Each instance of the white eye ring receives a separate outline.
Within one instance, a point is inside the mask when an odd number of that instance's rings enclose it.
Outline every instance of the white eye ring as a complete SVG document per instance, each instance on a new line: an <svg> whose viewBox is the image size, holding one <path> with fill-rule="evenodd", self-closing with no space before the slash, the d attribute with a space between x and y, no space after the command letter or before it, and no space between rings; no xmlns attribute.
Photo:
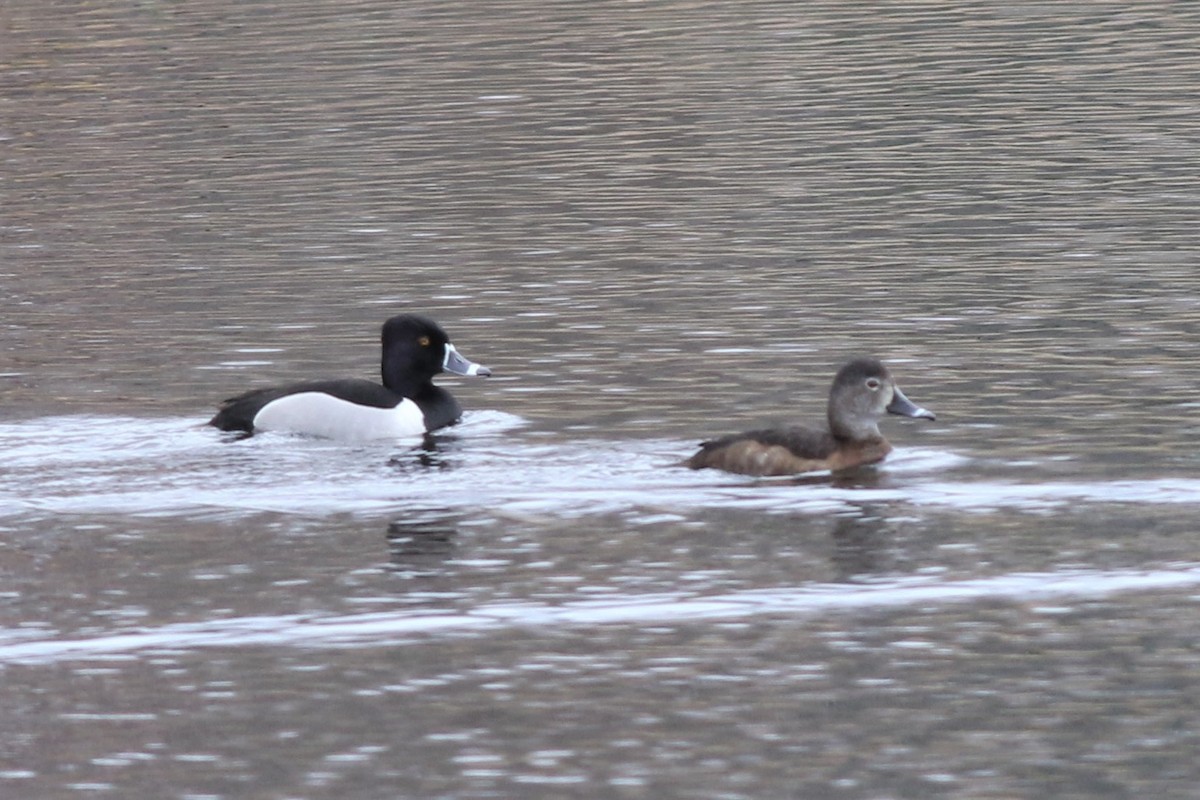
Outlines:
<svg viewBox="0 0 1200 800"><path fill-rule="evenodd" d="M865 383L868 389L872 391L877 391L882 385L880 380L876 378L868 378Z"/></svg>

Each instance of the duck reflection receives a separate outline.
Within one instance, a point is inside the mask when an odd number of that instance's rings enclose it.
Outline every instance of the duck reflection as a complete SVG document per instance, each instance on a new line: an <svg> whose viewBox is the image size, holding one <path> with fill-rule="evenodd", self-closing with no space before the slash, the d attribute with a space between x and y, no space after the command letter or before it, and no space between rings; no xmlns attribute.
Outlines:
<svg viewBox="0 0 1200 800"><path fill-rule="evenodd" d="M896 570L897 562L892 532L885 516L878 511L863 507L858 515L838 517L831 532L834 549L831 557L837 581L854 581Z"/></svg>
<svg viewBox="0 0 1200 800"><path fill-rule="evenodd" d="M442 446L455 440L453 437L426 434L423 438L421 443L402 453L394 455L388 459L387 465L403 473L432 469L445 470L454 466Z"/></svg>
<svg viewBox="0 0 1200 800"><path fill-rule="evenodd" d="M786 479L789 484L801 486L829 486L841 489L867 489L878 488L885 483L881 473L873 464L849 470L837 472L826 472L802 475Z"/></svg>
<svg viewBox="0 0 1200 800"><path fill-rule="evenodd" d="M390 556L387 568L391 571L411 577L433 575L441 572L447 560L453 556L457 546L456 538L458 532L456 522L453 518L442 517L434 519L394 521L387 526L386 537Z"/></svg>

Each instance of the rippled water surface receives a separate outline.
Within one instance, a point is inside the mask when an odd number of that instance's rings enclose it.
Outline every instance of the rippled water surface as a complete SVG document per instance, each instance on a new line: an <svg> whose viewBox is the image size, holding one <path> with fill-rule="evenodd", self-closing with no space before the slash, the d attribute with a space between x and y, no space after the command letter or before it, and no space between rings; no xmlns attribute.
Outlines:
<svg viewBox="0 0 1200 800"><path fill-rule="evenodd" d="M0 674L0 797L333 798L452 797L1187 798L1200 786L1199 457L1198 109L1200 12L1185 3L378 3L69 3L17 0L0 11ZM248 387L309 377L375 375L381 320L410 309L437 317L463 353L496 371L490 380L442 379L468 410L462 424L426 443L341 444L281 435L236 440L203 425L221 399ZM884 421L896 450L882 467L845 476L764 481L676 467L703 437L821 414L838 363L859 352L886 359L906 393L939 419Z"/></svg>

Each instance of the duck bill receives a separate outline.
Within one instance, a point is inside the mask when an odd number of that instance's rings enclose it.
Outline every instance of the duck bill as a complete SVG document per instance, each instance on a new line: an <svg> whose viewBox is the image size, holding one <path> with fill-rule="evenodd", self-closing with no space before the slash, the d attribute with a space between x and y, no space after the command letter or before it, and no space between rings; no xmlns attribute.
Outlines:
<svg viewBox="0 0 1200 800"><path fill-rule="evenodd" d="M490 369L486 367L471 361L460 355L454 346L448 343L446 347L446 352L443 367L445 371L459 375L488 377L492 374Z"/></svg>
<svg viewBox="0 0 1200 800"><path fill-rule="evenodd" d="M897 386L894 390L893 399L886 409L888 413L914 418L922 418L930 420L936 420L935 414L925 409L916 405L905 396Z"/></svg>

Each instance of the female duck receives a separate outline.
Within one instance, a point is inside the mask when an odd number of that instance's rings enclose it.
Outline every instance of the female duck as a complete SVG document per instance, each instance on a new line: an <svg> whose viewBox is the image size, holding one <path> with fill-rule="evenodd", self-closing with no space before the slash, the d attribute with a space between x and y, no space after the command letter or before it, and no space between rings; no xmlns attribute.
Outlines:
<svg viewBox="0 0 1200 800"><path fill-rule="evenodd" d="M839 370L831 388L827 411L828 428L824 430L802 427L760 430L727 436L700 444L699 451L683 463L692 469L715 468L731 472L759 476L777 476L824 470L836 472L881 461L893 449L878 429L878 421L887 413L916 418L935 419L934 414L912 403L899 389L887 368L877 359L862 358L850 361Z"/></svg>
<svg viewBox="0 0 1200 800"><path fill-rule="evenodd" d="M382 327L382 385L359 378L307 382L254 390L225 401L209 424L226 431L240 431L250 434L260 431L286 431L351 441L418 436L456 423L461 417L461 407L450 393L432 383L432 377L443 370L462 375L490 376L491 371L462 357L452 345L443 329L431 320L411 313L389 318Z"/></svg>

